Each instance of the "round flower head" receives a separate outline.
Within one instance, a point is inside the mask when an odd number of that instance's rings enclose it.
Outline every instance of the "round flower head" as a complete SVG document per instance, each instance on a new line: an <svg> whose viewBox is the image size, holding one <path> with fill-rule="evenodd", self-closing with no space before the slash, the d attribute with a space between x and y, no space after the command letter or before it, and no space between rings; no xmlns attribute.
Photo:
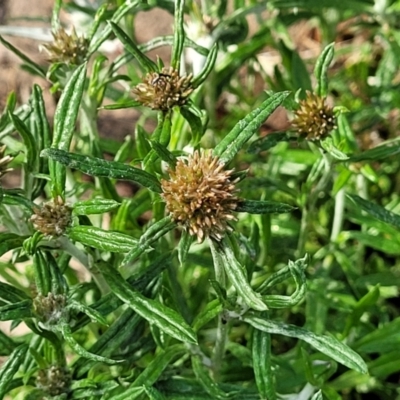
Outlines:
<svg viewBox="0 0 400 400"><path fill-rule="evenodd" d="M134 87L132 90L135 95L137 100L145 106L158 110L166 111L177 105L181 106L185 104L189 95L192 93L193 89L191 86L192 75L181 77L177 71L171 67L169 68L164 68L159 72L150 72L144 77L143 82Z"/></svg>
<svg viewBox="0 0 400 400"><path fill-rule="evenodd" d="M232 212L236 209L238 201L236 194L237 190L235 185L239 179L231 180L233 170L224 171L224 164L220 163L218 158L209 153L195 151L193 155L189 155L186 159L178 159L175 168L169 170L169 180L161 180L162 194L171 217L178 223L185 227L192 236L196 236L200 244L207 236L219 240L223 237L225 232L233 230L227 223L236 219Z"/></svg>
<svg viewBox="0 0 400 400"><path fill-rule="evenodd" d="M43 204L42 207L35 207L34 212L30 219L36 229L42 233L49 236L61 236L64 232L66 228L70 225L72 220L71 215L71 208L62 201L61 197L58 197L52 201Z"/></svg>
<svg viewBox="0 0 400 400"><path fill-rule="evenodd" d="M318 140L327 136L332 130L336 128L335 123L335 119L332 108L325 104L325 98L319 96L308 91L307 92L306 99L299 102L300 107L295 112L295 116L292 122L293 127L297 130L300 136L305 136L307 140Z"/></svg>
<svg viewBox="0 0 400 400"><path fill-rule="evenodd" d="M50 44L43 44L42 46L47 52L49 56L48 61L52 63L60 62L75 65L79 65L83 63L88 52L89 40L83 36L79 37L74 28L70 35L61 27L57 32L53 33L54 41Z"/></svg>

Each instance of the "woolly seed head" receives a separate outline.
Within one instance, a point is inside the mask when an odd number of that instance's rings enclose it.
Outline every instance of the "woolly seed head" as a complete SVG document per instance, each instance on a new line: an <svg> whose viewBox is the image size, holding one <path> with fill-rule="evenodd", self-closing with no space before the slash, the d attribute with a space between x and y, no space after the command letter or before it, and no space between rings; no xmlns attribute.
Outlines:
<svg viewBox="0 0 400 400"><path fill-rule="evenodd" d="M45 203L40 207L36 207L33 214L30 219L33 224L35 229L48 236L61 236L69 225L70 225L72 220L70 207L64 203L61 197L58 197L52 201Z"/></svg>
<svg viewBox="0 0 400 400"><path fill-rule="evenodd" d="M48 54L48 61L52 63L57 63L57 62L75 65L79 65L84 62L88 51L89 40L83 36L78 36L74 28L70 34L67 33L64 28L60 28L57 32L53 33L54 41L50 44L43 44L41 47L45 49Z"/></svg>
<svg viewBox="0 0 400 400"><path fill-rule="evenodd" d="M171 217L178 223L185 227L192 236L196 236L200 244L207 236L220 241L226 232L232 230L228 222L236 219L232 213L236 208L238 202L236 184L238 179L232 180L231 176L234 170L224 171L224 164L220 163L218 157L213 156L211 152L201 152L195 151L193 155L189 155L186 159L179 159L174 169L169 169L169 180L161 180L162 194Z"/></svg>
<svg viewBox="0 0 400 400"><path fill-rule="evenodd" d="M185 104L189 95L192 93L193 89L191 83L192 75L181 77L177 71L171 67L167 68L163 67L161 72L150 72L144 77L143 82L134 87L132 90L135 95L137 100L145 106L158 110L166 111L177 105L181 106Z"/></svg>
<svg viewBox="0 0 400 400"><path fill-rule="evenodd" d="M325 98L319 96L308 91L307 90L306 99L299 102L299 107L295 112L295 116L292 122L293 127L297 130L300 136L304 136L308 140L319 140L327 136L332 130L336 128L335 123L335 119L332 108L325 104Z"/></svg>

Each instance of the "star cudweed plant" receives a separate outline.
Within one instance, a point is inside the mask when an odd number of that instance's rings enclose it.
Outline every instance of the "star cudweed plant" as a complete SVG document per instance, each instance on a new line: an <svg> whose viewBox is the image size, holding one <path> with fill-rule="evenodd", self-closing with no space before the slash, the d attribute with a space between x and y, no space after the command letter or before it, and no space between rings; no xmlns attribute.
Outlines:
<svg viewBox="0 0 400 400"><path fill-rule="evenodd" d="M49 78L57 101L53 117L47 109L44 81L34 83L28 103L20 105L14 92L8 96L0 122L0 213L2 224L0 235L0 320L11 324L0 326L0 354L6 358L0 368L0 399L85 399L96 400L152 399L358 399L363 392L393 400L398 395L393 376L398 372L398 352L393 349L400 317L392 297L397 293L399 228L398 201L391 184L398 181L397 161L390 157L400 152L397 137L390 137L378 147L364 151L356 136L358 131L381 128L397 106L395 68L383 71L383 61L364 71L367 53L344 51L335 57L335 43L324 46L347 18L358 16L360 11L336 6L335 29L326 29L331 21L314 1L313 29L320 29L319 56L304 60L291 37L290 23L306 15L299 1L295 15L283 4L236 2L232 15L225 1L195 3L182 0L149 3L134 0L113 2L55 2L50 24L56 42L45 46L52 56L51 65L36 63L1 36L1 43L16 54L38 79ZM161 10L173 24L173 33L142 43L136 33L138 20ZM380 18L369 28L382 39L397 26L390 18L392 10L381 10ZM383 47L375 50L386 63L395 65L395 51L385 56L395 37L394 30ZM283 57L275 68L265 67L262 51L266 46ZM368 85L344 84L355 68L369 75ZM115 111L132 118L123 141L118 138L120 120ZM59 11L69 13L75 29L60 24ZM74 16L77 9L86 16L84 28ZM380 110L364 113L360 104L366 107L373 103ZM104 130L103 121L113 117L112 131ZM373 85L384 85L388 99ZM354 100L353 88L365 92ZM353 54L350 68L344 55ZM118 52L106 52L111 42ZM372 10L358 2L366 14Z"/></svg>

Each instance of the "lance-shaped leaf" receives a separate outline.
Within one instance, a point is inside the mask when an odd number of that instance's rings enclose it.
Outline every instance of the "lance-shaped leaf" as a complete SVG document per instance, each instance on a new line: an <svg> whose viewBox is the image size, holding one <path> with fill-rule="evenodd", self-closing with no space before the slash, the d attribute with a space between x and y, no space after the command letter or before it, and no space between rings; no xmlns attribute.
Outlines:
<svg viewBox="0 0 400 400"><path fill-rule="evenodd" d="M279 143L283 141L287 141L298 140L297 138L293 138L289 136L286 132L278 132L276 133L272 133L265 136L252 142L248 148L248 152L253 154L257 154L262 151L266 151L275 146Z"/></svg>
<svg viewBox="0 0 400 400"><path fill-rule="evenodd" d="M213 152L214 155L219 157L221 162L226 164L231 161L238 152L260 127L262 124L285 99L289 94L289 92L281 92L273 95L261 104L262 105L253 111L243 119L238 122L235 126L215 148Z"/></svg>
<svg viewBox="0 0 400 400"><path fill-rule="evenodd" d="M32 307L32 300L23 300L16 303L10 304L0 307L0 321L16 320L20 320L25 318L29 318L33 316Z"/></svg>
<svg viewBox="0 0 400 400"><path fill-rule="evenodd" d="M359 196L355 195L346 195L365 211L369 214L381 221L385 222L394 226L400 229L400 215L394 213L388 210L383 207L364 199Z"/></svg>
<svg viewBox="0 0 400 400"><path fill-rule="evenodd" d="M76 226L68 229L68 237L85 245L96 248L100 250L121 253L132 251L132 248L136 248L138 241L130 236L119 232L102 230L104 229L91 226Z"/></svg>
<svg viewBox="0 0 400 400"><path fill-rule="evenodd" d="M66 85L58 103L54 117L54 131L52 147L58 149L68 151L73 135L85 84L86 70L86 64L82 64L75 71ZM65 167L50 160L49 165L50 175L52 179L52 193L54 197L58 195L64 197L64 189L66 176Z"/></svg>
<svg viewBox="0 0 400 400"><path fill-rule="evenodd" d="M317 60L314 72L317 82L316 94L322 97L326 97L328 90L328 84L327 71L330 64L333 58L334 54L334 43L327 45L320 55Z"/></svg>
<svg viewBox="0 0 400 400"><path fill-rule="evenodd" d="M306 277L304 271L305 267L300 261L294 262L289 260L288 266L291 274L295 282L296 288L295 292L291 296L277 295L268 295L263 297L264 301L268 304L270 308L286 308L291 307L297 304L305 297L306 291Z"/></svg>
<svg viewBox="0 0 400 400"><path fill-rule="evenodd" d="M38 172L38 163L39 161L37 157L37 152L38 154L36 143L34 138L32 134L28 129L24 123L19 117L15 115L10 112L9 117L15 128L20 135L23 139L26 149L27 169L27 173Z"/></svg>
<svg viewBox="0 0 400 400"><path fill-rule="evenodd" d="M46 78L46 75L42 67L37 64L23 53L16 48L10 43L7 41L1 36L0 37L0 41L5 47L11 51L18 57L28 66L31 71L34 71L37 75L43 77L41 78Z"/></svg>
<svg viewBox="0 0 400 400"><path fill-rule="evenodd" d="M203 363L199 356L191 356L191 360L193 371L197 379L201 384L208 394L214 399L223 399L231 397L221 389L216 382L213 381L210 376L208 370Z"/></svg>
<svg viewBox="0 0 400 400"><path fill-rule="evenodd" d="M179 70L180 68L180 63L184 46L185 37L184 26L184 14L185 0L174 0L175 7L174 14L174 36L172 52L171 59L171 65L174 69Z"/></svg>
<svg viewBox="0 0 400 400"><path fill-rule="evenodd" d="M400 143L396 141L391 142L393 143L383 144L357 155L352 156L343 161L351 162L370 161L375 161L384 160L391 156L398 154L400 151Z"/></svg>
<svg viewBox="0 0 400 400"><path fill-rule="evenodd" d="M146 368L135 380L130 387L141 386L145 384L150 385L154 384L157 380L166 367L170 364L172 360L184 354L185 354L185 347L179 343L174 345L170 346L164 351L159 353L151 362Z"/></svg>
<svg viewBox="0 0 400 400"><path fill-rule="evenodd" d="M0 233L0 256L1 256L10 250L12 250L21 247L24 241L27 237L28 236L22 236L16 235L18 234L3 232L5 233Z"/></svg>
<svg viewBox="0 0 400 400"><path fill-rule="evenodd" d="M270 201L258 200L251 200L243 199L239 201L235 210L237 212L246 212L252 214L260 214L283 213L287 213L292 211L296 209L296 207L291 206L287 204Z"/></svg>
<svg viewBox="0 0 400 400"><path fill-rule="evenodd" d="M189 343L197 343L196 335L180 315L175 311L154 300L145 297L139 292L131 287L122 277L119 272L107 264L99 262L98 267L114 294L141 316L169 335L179 340Z"/></svg>
<svg viewBox="0 0 400 400"><path fill-rule="evenodd" d="M156 177L147 172L120 162L108 161L93 157L76 154L53 148L42 150L41 156L48 157L64 165L92 176L105 177L117 179L134 181L146 187L155 192L160 193L161 191L161 187L159 182Z"/></svg>
<svg viewBox="0 0 400 400"><path fill-rule="evenodd" d="M227 240L224 240L220 243L216 243L212 240L209 240L210 245L214 262L216 265L222 264L227 275L237 292L243 299L248 306L256 310L263 311L269 309L263 301L261 297L258 293L254 292L247 279L245 269L236 258L232 249Z"/></svg>
<svg viewBox="0 0 400 400"><path fill-rule="evenodd" d="M271 342L271 338L269 333L254 328L252 335L252 361L257 387L260 393L261 397L270 400L276 400L276 393L274 385L274 375L272 365Z"/></svg>
<svg viewBox="0 0 400 400"><path fill-rule="evenodd" d="M70 326L66 323L60 323L56 328L62 333L63 337L70 347L79 355L94 361L101 362L112 365L119 363L121 361L117 361L91 353L86 350L77 343L73 337Z"/></svg>
<svg viewBox="0 0 400 400"><path fill-rule="evenodd" d="M119 207L120 203L114 200L110 199L95 198L95 199L83 201L79 201L73 204L72 209L73 207L73 214L78 215L83 215L102 214L113 210Z"/></svg>
<svg viewBox="0 0 400 400"><path fill-rule="evenodd" d="M176 223L168 216L163 219L155 223L149 227L146 231L140 238L137 245L131 249L122 262L122 265L126 264L131 261L138 257L150 248L151 244L155 242L164 235L168 232L176 227Z"/></svg>
<svg viewBox="0 0 400 400"><path fill-rule="evenodd" d="M22 344L13 351L7 360L2 366L0 370L0 399L2 399L9 390L9 386L15 374L18 370L22 364L24 358L28 349L28 345Z"/></svg>
<svg viewBox="0 0 400 400"><path fill-rule="evenodd" d="M157 65L144 54L142 52L138 47L120 27L115 23L111 21L108 21L109 24L114 33L122 43L125 49L132 54L144 70L148 72L157 71Z"/></svg>
<svg viewBox="0 0 400 400"><path fill-rule="evenodd" d="M367 366L362 358L349 347L335 338L330 336L322 335L317 335L309 330L292 325L273 321L267 319L259 316L254 313L249 313L242 318L242 319L257 329L268 333L281 335L300 339L308 343L316 349L349 368L363 373L367 373Z"/></svg>
<svg viewBox="0 0 400 400"><path fill-rule="evenodd" d="M206 79L211 72L214 67L215 63L218 53L218 45L219 44L215 43L208 53L204 66L201 72L193 79L192 84L193 88L196 88L200 86Z"/></svg>

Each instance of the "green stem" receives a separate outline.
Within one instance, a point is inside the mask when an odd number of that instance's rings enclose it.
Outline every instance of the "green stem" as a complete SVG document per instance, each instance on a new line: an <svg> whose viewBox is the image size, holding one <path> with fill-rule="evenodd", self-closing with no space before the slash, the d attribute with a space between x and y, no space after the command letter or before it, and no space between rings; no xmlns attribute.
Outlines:
<svg viewBox="0 0 400 400"><path fill-rule="evenodd" d="M331 242L335 242L336 241L338 236L342 229L343 221L344 217L345 195L345 191L346 190L343 189L339 190L335 197L335 202L334 217L333 221L331 234L330 238Z"/></svg>
<svg viewBox="0 0 400 400"><path fill-rule="evenodd" d="M227 338L228 328L228 322L219 314L218 320L218 324L216 334L216 339L212 355L212 367L213 377L215 381L218 381L220 374L222 364L224 357Z"/></svg>
<svg viewBox="0 0 400 400"><path fill-rule="evenodd" d="M324 160L324 171L319 181L314 190L311 191L304 205L302 216L300 232L297 250L295 255L299 258L304 255L305 247L309 225L313 216L315 212L316 204L320 194L324 191L330 182L333 171L331 159L330 159L328 154L323 153L322 156Z"/></svg>

